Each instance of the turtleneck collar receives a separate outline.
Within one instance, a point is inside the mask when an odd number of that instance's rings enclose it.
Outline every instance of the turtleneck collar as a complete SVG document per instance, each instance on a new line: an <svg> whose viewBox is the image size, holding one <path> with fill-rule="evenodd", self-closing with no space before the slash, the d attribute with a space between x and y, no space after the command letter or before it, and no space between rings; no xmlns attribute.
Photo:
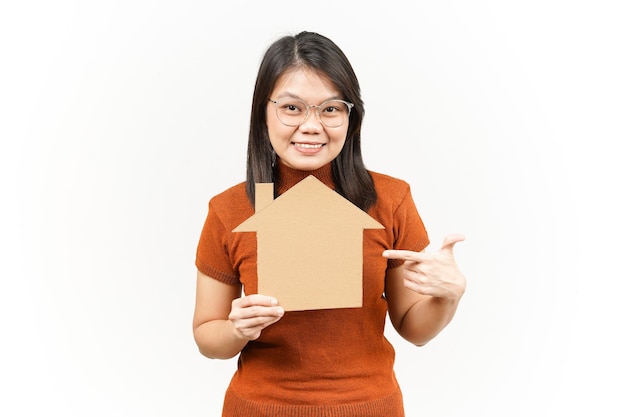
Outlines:
<svg viewBox="0 0 626 417"><path fill-rule="evenodd" d="M331 162L313 171L307 171L297 170L289 167L277 160L278 186L278 195L282 194L290 188L302 180L310 175L314 176L331 189L335 188L334 182L332 176Z"/></svg>

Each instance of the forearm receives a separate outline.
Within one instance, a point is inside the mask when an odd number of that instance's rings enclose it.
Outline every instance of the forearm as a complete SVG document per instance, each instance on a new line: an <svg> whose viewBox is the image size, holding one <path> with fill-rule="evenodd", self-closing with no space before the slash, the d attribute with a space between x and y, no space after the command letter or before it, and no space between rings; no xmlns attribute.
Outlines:
<svg viewBox="0 0 626 417"><path fill-rule="evenodd" d="M454 316L458 306L459 300L432 297L428 297L421 300L413 305L406 313L397 329L401 336L412 343L418 346L422 346L426 344L444 329L450 322Z"/></svg>
<svg viewBox="0 0 626 417"><path fill-rule="evenodd" d="M234 329L233 323L229 320L213 320L203 323L194 329L194 338L201 354L209 358L216 359L228 359L234 357L244 348L248 341Z"/></svg>

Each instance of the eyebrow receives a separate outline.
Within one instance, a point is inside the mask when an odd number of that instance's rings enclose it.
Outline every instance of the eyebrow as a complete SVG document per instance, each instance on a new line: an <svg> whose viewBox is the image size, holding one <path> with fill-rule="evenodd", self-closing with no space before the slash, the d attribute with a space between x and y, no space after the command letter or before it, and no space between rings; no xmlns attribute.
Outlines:
<svg viewBox="0 0 626 417"><path fill-rule="evenodd" d="M307 102L304 99L296 94L291 93L287 91L283 93L276 96L276 99L279 99L287 97L294 98L298 99L304 102ZM327 101L332 100L343 100L343 99L337 96L331 96L321 101L323 102L320 103L320 104Z"/></svg>

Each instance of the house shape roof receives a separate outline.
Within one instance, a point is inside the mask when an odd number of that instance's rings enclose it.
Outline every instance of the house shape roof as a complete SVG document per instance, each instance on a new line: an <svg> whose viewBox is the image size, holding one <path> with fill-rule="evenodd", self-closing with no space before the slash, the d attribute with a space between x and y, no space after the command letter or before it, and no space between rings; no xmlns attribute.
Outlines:
<svg viewBox="0 0 626 417"><path fill-rule="evenodd" d="M363 299L363 229L385 229L381 224L352 203L311 175L295 185L275 200L272 183L256 184L255 214L236 227L232 232L257 232L257 259L258 293L275 297L286 311L361 307Z"/></svg>

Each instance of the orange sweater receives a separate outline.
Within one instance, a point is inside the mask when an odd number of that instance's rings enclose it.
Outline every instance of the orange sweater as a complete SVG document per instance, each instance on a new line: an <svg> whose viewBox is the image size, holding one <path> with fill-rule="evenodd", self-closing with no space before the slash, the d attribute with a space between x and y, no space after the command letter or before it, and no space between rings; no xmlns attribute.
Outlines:
<svg viewBox="0 0 626 417"><path fill-rule="evenodd" d="M384 259L381 255L384 249L394 248L420 251L430 243L425 228L413 202L408 184L402 180L371 172L378 195L377 202L367 213L385 226L384 230L364 230L363 308L353 308L286 312L281 320L263 331L260 338L247 344L240 354L237 368L225 396L223 417L259 417L263 416L336 417L404 417L402 397L393 369L395 354L394 349L384 336L387 304L383 296L386 270L400 265L401 261ZM256 256L256 235L252 233L231 233L232 229L254 214L254 209L247 198L243 182L210 199L208 215L198 245L195 265L204 274L228 284L242 284L246 294L257 293ZM312 172L296 171L280 165L282 183L279 195L311 174L333 189L329 165Z"/></svg>

